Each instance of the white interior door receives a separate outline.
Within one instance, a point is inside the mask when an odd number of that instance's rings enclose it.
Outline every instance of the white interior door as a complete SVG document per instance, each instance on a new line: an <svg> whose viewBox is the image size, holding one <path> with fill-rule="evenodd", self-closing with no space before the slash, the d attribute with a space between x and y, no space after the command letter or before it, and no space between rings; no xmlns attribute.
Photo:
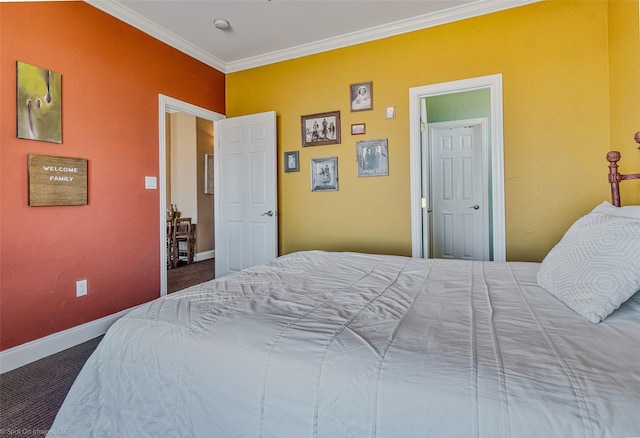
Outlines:
<svg viewBox="0 0 640 438"><path fill-rule="evenodd" d="M489 217L490 259L497 261L506 261L506 242L504 172L503 109L502 74L484 76L409 88L410 136L410 177L412 257L433 257L429 252L431 247L429 232L430 228L430 215L426 213L430 206L428 186L430 168L425 164L428 159L426 144L428 144L427 115L425 99L432 96L439 96L486 88L490 90L490 116L487 122L488 128L485 159L486 165L488 201L485 214Z"/></svg>
<svg viewBox="0 0 640 438"><path fill-rule="evenodd" d="M429 134L431 189L431 234L432 256L436 258L469 259L474 260L489 260L488 183L486 172L486 119L473 119L428 124Z"/></svg>
<svg viewBox="0 0 640 438"><path fill-rule="evenodd" d="M277 172L276 139L276 116L274 111L257 114L226 119L216 122L215 128L214 158L215 230L216 254L215 260L216 278L277 258Z"/></svg>

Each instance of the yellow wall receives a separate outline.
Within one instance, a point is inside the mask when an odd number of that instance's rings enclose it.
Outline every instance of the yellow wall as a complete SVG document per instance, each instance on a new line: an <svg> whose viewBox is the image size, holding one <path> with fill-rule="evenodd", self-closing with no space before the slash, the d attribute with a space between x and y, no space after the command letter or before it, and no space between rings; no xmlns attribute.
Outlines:
<svg viewBox="0 0 640 438"><path fill-rule="evenodd" d="M624 0L609 2L609 24L611 116L611 149L620 151L623 157L620 163L620 173L640 173L640 154L634 150L632 138L634 133L640 130L640 0ZM640 183L635 181L621 183L621 199L624 204L640 204Z"/></svg>
<svg viewBox="0 0 640 438"><path fill-rule="evenodd" d="M277 111L279 151L280 254L307 249L344 250L411 255L409 179L409 88L499 73L503 74L507 259L540 261L573 221L609 197L605 156L610 147L610 125L629 131L620 135L630 139L640 125L611 123L610 115L608 2L604 1L548 1L294 60L226 75L227 117L271 110ZM301 148L300 115L340 109L342 117L342 144ZM356 177L355 141L388 137L389 147L389 177ZM310 192L309 159L338 155L339 167L339 192ZM349 84L373 80L374 111L349 112ZM285 174L281 163L283 151L300 150L301 172ZM612 102L637 115L640 104L618 98ZM366 136L350 136L350 124L366 123ZM616 60L617 76L633 76L621 60ZM385 120L385 106L396 105L397 119ZM626 30L618 29L616 39L626 39ZM634 153L632 140L625 146ZM629 31L637 37L637 25ZM626 54L636 46L622 48ZM634 80L625 79L625 87ZM618 86L612 82L611 92Z"/></svg>

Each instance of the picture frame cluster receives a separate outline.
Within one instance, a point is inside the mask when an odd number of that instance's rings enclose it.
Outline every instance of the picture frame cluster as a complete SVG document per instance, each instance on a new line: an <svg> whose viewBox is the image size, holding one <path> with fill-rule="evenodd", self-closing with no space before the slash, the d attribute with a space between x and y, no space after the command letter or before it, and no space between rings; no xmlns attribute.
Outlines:
<svg viewBox="0 0 640 438"><path fill-rule="evenodd" d="M300 115L301 136L301 148L330 145L341 144L341 114L338 110ZM376 139L356 141L356 153L357 177L384 176L389 175L388 152L388 141L385 137ZM338 157L334 156L310 158L310 180L312 192L338 191ZM349 84L349 98L350 112L373 111L373 81L355 83ZM298 150L284 152L284 173L300 172L300 155ZM350 135L364 135L366 131L366 123L352 123ZM395 106L386 108L385 118L395 118Z"/></svg>

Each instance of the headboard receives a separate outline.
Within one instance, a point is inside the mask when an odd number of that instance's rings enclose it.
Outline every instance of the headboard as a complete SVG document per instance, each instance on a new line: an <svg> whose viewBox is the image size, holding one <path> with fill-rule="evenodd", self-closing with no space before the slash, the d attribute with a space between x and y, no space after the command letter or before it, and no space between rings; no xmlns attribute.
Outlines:
<svg viewBox="0 0 640 438"><path fill-rule="evenodd" d="M617 164L621 157L620 151L611 151L607 153L607 159L609 162L609 174L608 176L611 187L612 199L612 204L618 207L621 205L620 200L619 183L625 180L640 179L640 173L630 174L620 174L618 171L618 164ZM640 144L640 131L635 133L634 140Z"/></svg>

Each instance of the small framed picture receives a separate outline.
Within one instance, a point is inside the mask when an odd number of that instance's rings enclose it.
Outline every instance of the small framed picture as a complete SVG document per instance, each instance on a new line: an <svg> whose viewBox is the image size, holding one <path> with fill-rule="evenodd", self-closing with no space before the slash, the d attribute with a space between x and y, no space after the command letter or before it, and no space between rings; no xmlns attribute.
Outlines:
<svg viewBox="0 0 640 438"><path fill-rule="evenodd" d="M338 191L338 157L327 157L325 158L317 158L311 159L311 191Z"/></svg>
<svg viewBox="0 0 640 438"><path fill-rule="evenodd" d="M289 172L299 172L299 151L290 151L288 152L284 152L284 171L288 173Z"/></svg>
<svg viewBox="0 0 640 438"><path fill-rule="evenodd" d="M350 88L351 112L360 111L373 110L372 82L364 82L362 83L350 84Z"/></svg>
<svg viewBox="0 0 640 438"><path fill-rule="evenodd" d="M356 143L357 163L357 176L384 176L388 175L388 154L387 139L378 139L374 140L360 141Z"/></svg>
<svg viewBox="0 0 640 438"><path fill-rule="evenodd" d="M352 124L351 127L351 134L354 135L358 135L365 134L366 128L365 124L363 123L359 123L361 124Z"/></svg>
<svg viewBox="0 0 640 438"><path fill-rule="evenodd" d="M302 147L335 144L341 143L340 116L340 111L334 111L330 112L320 113L301 116L302 143Z"/></svg>
<svg viewBox="0 0 640 438"><path fill-rule="evenodd" d="M396 117L396 107L394 106L387 106L386 109L386 118L389 119L395 119Z"/></svg>

